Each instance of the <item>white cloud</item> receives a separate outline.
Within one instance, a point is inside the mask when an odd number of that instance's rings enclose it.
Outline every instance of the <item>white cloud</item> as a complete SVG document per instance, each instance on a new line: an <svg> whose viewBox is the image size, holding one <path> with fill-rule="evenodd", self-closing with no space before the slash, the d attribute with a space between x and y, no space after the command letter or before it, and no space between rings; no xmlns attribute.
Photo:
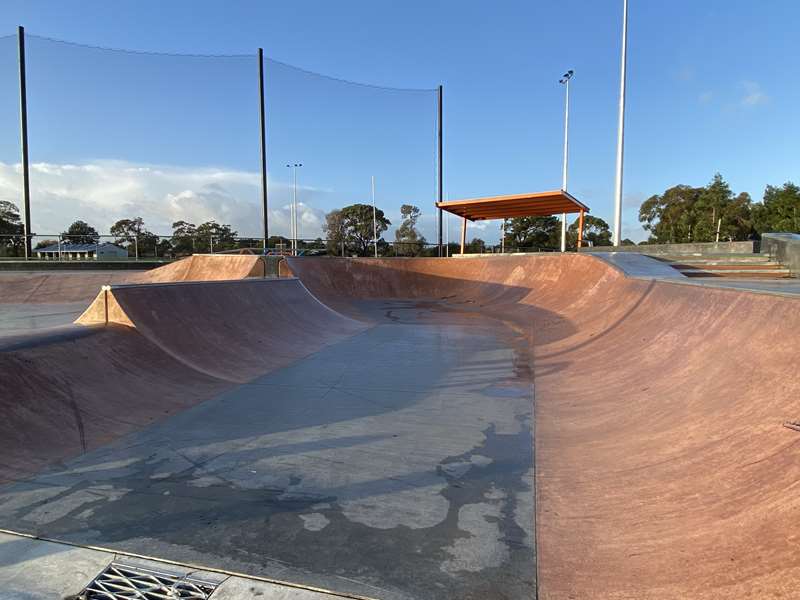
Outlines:
<svg viewBox="0 0 800 600"><path fill-rule="evenodd" d="M759 83L752 81L742 81L741 84L744 91L744 95L740 101L743 106L754 106L766 103L770 99L763 91Z"/></svg>
<svg viewBox="0 0 800 600"><path fill-rule="evenodd" d="M243 236L259 236L261 232L260 178L258 173L214 168L189 168L159 165L136 164L122 161L98 161L87 164L66 164L36 163L31 165L32 231L42 234L55 234L64 230L76 219L86 220L104 235L118 219L141 216L149 230L162 235L171 233L172 221L186 220L197 224L209 220L230 224ZM8 200L20 206L21 184L21 165L0 162L0 200ZM314 208L307 202L298 202L299 231L304 238L322 236L323 211ZM290 205L277 206L274 202L270 211L270 234L289 235ZM286 195L287 187L284 183L270 181L270 193L280 197ZM303 194L312 200L318 191L310 187L301 187Z"/></svg>

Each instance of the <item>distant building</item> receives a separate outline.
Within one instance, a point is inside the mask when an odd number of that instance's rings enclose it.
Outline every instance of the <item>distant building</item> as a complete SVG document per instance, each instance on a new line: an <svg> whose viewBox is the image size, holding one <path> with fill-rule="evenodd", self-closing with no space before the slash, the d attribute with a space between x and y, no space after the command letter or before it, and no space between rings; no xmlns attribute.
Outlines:
<svg viewBox="0 0 800 600"><path fill-rule="evenodd" d="M36 249L34 251L39 259L50 260L116 260L127 259L129 253L126 249L111 243L88 244L72 244L68 243L56 244Z"/></svg>

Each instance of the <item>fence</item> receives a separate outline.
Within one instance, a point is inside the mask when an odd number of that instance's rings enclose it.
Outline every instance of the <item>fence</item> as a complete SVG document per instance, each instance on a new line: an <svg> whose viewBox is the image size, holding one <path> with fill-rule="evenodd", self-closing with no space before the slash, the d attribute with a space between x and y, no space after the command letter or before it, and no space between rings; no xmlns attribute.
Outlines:
<svg viewBox="0 0 800 600"><path fill-rule="evenodd" d="M0 234L0 260L75 261L122 261L155 260L165 262L196 254L252 253L276 255L368 257L376 256L375 245L371 240L364 244L350 241L317 238L296 240L296 245L289 238L271 237L265 251L262 238L245 237L191 236L165 236L148 233L142 236L135 235L125 238L107 235L94 236L57 234L32 236L32 253L26 260L24 248L25 234ZM423 242L404 242L380 240L377 246L377 257L439 257L439 244ZM469 244L466 249L466 254L484 254L554 252L556 248ZM451 242L443 246L442 256L453 256L460 253L460 245Z"/></svg>
<svg viewBox="0 0 800 600"><path fill-rule="evenodd" d="M397 215L401 204L412 202L429 207L441 194L441 92L436 89L410 89L360 84L310 72L264 57L262 53L211 56L164 54L92 47L20 33L0 37L0 204L0 233L15 241L22 234L22 258L35 255L35 246L44 239L65 239L39 232L64 231L75 218L88 222L98 231L107 231L119 220L141 217L149 230L168 231L178 222L230 224L233 235L221 243L259 239L263 248L274 235L290 238L324 237L325 213L350 204L371 204L370 181L375 176L377 206ZM149 234L141 240L124 240L129 253L161 257L175 251L174 237ZM0 254L16 254L16 243L0 247Z"/></svg>

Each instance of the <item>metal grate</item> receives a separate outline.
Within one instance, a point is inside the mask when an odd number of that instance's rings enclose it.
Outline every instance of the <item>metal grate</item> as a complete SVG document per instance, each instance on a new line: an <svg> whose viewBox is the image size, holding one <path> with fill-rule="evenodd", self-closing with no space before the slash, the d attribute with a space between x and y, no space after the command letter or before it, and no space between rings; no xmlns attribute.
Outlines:
<svg viewBox="0 0 800 600"><path fill-rule="evenodd" d="M216 584L194 579L188 576L172 575L137 567L128 566L120 563L113 562L77 596L76 600L207 600L216 588Z"/></svg>

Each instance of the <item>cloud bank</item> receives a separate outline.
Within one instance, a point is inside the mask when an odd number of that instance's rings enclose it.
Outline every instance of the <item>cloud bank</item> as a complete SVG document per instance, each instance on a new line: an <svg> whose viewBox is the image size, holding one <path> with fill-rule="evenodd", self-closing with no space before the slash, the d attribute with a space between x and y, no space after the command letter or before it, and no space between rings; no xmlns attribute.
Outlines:
<svg viewBox="0 0 800 600"><path fill-rule="evenodd" d="M32 231L38 234L55 234L65 230L74 220L86 220L102 234L106 234L113 223L120 219L141 216L149 230L160 235L170 235L174 221L183 220L197 224L210 220L230 224L243 237L257 237L261 235L260 177L258 173L214 168L191 168L138 164L121 161L97 161L86 164L35 163L31 165L31 193ZM314 207L319 190L301 186L298 191L306 200L297 204L301 236L314 238L322 235L325 211ZM11 201L21 208L21 165L0 162L0 200ZM270 234L288 235L290 228L290 205L283 201L273 201L269 212ZM288 198L286 183L270 181L269 191L273 198Z"/></svg>

